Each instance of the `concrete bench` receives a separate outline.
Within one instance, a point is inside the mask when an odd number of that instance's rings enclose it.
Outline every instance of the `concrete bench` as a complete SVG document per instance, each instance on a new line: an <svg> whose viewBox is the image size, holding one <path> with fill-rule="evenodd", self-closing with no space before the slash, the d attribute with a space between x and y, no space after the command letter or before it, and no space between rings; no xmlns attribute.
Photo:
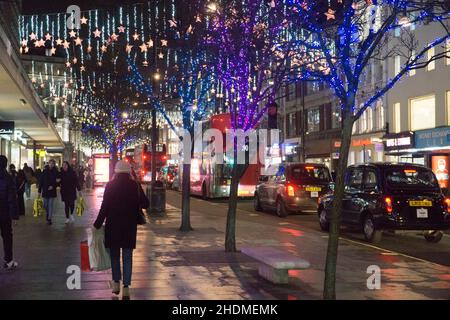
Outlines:
<svg viewBox="0 0 450 320"><path fill-rule="evenodd" d="M288 284L288 271L291 270L308 269L311 263L289 253L285 252L269 247L248 247L241 249L241 252L261 262L258 270L260 276L273 283L278 284Z"/></svg>

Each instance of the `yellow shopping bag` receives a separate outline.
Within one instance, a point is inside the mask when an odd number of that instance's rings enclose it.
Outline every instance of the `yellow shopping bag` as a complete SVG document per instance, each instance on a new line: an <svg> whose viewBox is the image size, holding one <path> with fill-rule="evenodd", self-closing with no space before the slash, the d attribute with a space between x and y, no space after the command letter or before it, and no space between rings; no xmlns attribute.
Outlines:
<svg viewBox="0 0 450 320"><path fill-rule="evenodd" d="M77 200L76 207L76 212L77 216L82 216L83 212L84 212L85 206L83 197L79 197Z"/></svg>
<svg viewBox="0 0 450 320"><path fill-rule="evenodd" d="M40 197L39 197L34 200L33 209L33 216L36 217L40 216L43 214L44 210L43 199Z"/></svg>

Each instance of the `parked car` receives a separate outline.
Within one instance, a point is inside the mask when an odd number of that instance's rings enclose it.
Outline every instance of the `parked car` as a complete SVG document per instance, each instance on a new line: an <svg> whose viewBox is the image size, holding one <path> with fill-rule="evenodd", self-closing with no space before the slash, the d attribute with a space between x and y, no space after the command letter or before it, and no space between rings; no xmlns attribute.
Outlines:
<svg viewBox="0 0 450 320"><path fill-rule="evenodd" d="M450 199L444 196L434 174L430 169L420 165L391 163L375 163L371 164L356 165L348 167L345 174L345 188L342 207L342 224L347 225L354 225L361 227L367 241L372 242L380 241L383 230L423 230L425 239L430 242L439 242L443 235L442 230L450 229ZM333 197L333 193L320 197L318 211L320 227L324 230L328 230Z"/></svg>
<svg viewBox="0 0 450 320"><path fill-rule="evenodd" d="M271 176L261 176L255 192L254 203L255 210L260 211L267 209L275 209L278 217L285 217L292 212L298 212L306 210L317 210L318 204L318 198L329 191L332 186L331 176L328 169L325 165L319 164L289 163L284 168L284 173L279 175Z"/></svg>

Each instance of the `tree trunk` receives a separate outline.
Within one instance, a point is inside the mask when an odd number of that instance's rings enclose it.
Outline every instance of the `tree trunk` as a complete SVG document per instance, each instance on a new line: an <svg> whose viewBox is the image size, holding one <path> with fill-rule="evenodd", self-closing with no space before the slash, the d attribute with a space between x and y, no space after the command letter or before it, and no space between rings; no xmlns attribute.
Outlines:
<svg viewBox="0 0 450 320"><path fill-rule="evenodd" d="M338 249L340 226L342 207L342 201L344 193L344 175L347 167L349 148L350 148L353 124L353 113L348 113L344 115L341 136L340 159L339 157L338 166L336 170L336 177L333 201L332 210L330 220L330 224L328 244L325 270L325 274L323 298L327 300L332 300L336 299L335 285L336 281L336 272ZM348 105L344 106L344 110L353 110Z"/></svg>
<svg viewBox="0 0 450 320"><path fill-rule="evenodd" d="M236 214L238 195L238 188L240 179L248 166L249 165L243 164L237 164L237 157L235 157L234 165L232 171L232 176L230 188L229 201L227 217L226 233L225 240L225 252L236 252Z"/></svg>
<svg viewBox="0 0 450 320"><path fill-rule="evenodd" d="M193 229L190 222L190 176L191 164L183 164L182 189L182 213L180 231L192 231Z"/></svg>

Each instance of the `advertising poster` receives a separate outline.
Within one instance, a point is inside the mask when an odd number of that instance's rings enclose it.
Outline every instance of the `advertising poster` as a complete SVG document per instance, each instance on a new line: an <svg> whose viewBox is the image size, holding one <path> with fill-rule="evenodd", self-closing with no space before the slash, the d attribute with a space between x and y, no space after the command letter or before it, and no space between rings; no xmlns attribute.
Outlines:
<svg viewBox="0 0 450 320"><path fill-rule="evenodd" d="M438 180L439 184L441 188L448 188L449 180L449 156L432 156L432 170L435 174Z"/></svg>

